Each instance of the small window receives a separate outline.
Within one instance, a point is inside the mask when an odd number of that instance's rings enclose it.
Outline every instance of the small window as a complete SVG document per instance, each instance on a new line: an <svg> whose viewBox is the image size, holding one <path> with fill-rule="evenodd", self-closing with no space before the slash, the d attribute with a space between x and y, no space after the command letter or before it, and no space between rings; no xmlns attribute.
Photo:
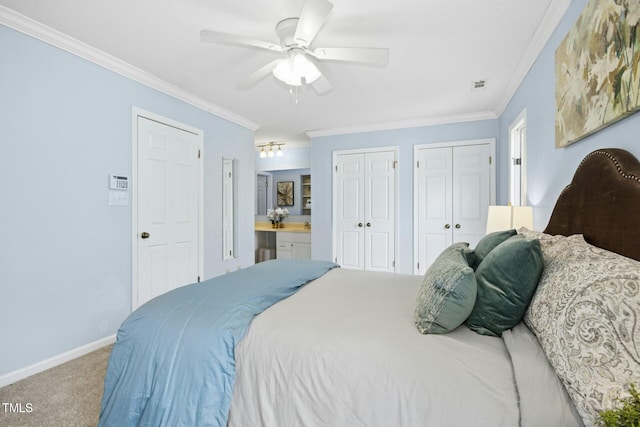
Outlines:
<svg viewBox="0 0 640 427"><path fill-rule="evenodd" d="M525 190L526 186L526 126L526 108L520 114L514 121L509 128L509 203L513 206L521 206L526 204L526 194Z"/></svg>

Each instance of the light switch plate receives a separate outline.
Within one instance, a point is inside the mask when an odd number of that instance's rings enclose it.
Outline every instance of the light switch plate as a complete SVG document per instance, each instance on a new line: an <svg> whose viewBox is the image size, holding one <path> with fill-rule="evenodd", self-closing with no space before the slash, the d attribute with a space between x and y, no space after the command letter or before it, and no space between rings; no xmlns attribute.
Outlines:
<svg viewBox="0 0 640 427"><path fill-rule="evenodd" d="M109 206L129 206L129 193L121 191L115 191L111 190L113 191L109 191Z"/></svg>

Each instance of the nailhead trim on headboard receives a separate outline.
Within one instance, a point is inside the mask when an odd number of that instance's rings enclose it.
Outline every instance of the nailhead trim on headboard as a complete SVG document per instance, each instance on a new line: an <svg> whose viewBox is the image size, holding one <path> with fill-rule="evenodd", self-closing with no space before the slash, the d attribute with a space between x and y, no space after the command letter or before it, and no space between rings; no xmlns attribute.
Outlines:
<svg viewBox="0 0 640 427"><path fill-rule="evenodd" d="M626 173L623 169L616 157L609 152L601 150L595 150L584 157L577 167L576 171L581 168L586 161L592 157L596 155L603 155L610 159L614 164L619 174L624 178L634 180L640 183L640 177ZM564 187L560 193L560 196L572 186L569 184Z"/></svg>
<svg viewBox="0 0 640 427"><path fill-rule="evenodd" d="M570 184L565 187L559 195L548 223L544 231L549 234L559 234L563 235L582 234L588 242L594 245L640 261L640 226L635 217L640 209L640 162L630 153L623 149L613 148L603 148L594 151L585 156L578 166ZM601 177L601 172L607 172Z"/></svg>
<svg viewBox="0 0 640 427"><path fill-rule="evenodd" d="M624 172L618 160L610 153L606 151L596 150L587 155L579 164L578 168L580 168L585 161L591 157L595 155L604 155L613 161L614 165L615 165L618 172L625 178L634 180L640 183L640 178L634 175L628 174Z"/></svg>

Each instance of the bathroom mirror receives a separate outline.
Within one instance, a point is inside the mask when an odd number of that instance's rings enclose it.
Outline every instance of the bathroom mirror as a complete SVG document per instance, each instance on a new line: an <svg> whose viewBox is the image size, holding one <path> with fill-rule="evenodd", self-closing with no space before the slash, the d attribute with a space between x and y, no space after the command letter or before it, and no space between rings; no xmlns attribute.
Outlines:
<svg viewBox="0 0 640 427"><path fill-rule="evenodd" d="M222 178L223 188L222 200L223 236L223 260L231 259L235 258L235 237L236 233L235 226L236 222L235 217L235 205L236 201L235 180L235 160L223 158Z"/></svg>

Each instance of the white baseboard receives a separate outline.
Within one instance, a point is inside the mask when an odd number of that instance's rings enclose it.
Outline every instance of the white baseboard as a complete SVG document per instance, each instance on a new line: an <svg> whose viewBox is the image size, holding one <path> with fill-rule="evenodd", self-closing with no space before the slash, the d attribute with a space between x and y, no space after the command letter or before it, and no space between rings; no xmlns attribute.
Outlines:
<svg viewBox="0 0 640 427"><path fill-rule="evenodd" d="M112 335L82 346L26 367L0 376L0 388L8 385L66 362L84 355L115 342L116 334Z"/></svg>

